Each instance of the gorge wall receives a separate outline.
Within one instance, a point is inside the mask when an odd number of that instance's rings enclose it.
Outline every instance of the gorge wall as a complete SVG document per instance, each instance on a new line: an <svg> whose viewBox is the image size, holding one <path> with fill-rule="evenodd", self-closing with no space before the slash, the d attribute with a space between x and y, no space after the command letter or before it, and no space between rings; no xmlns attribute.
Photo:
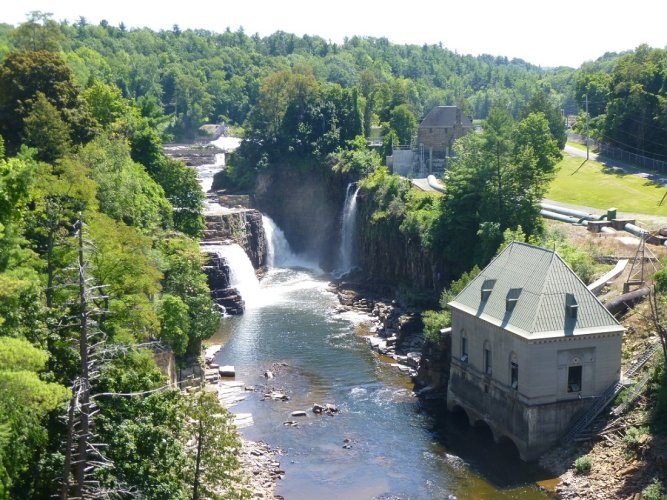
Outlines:
<svg viewBox="0 0 667 500"><path fill-rule="evenodd" d="M255 202L257 207L266 214L284 231L286 238L294 252L318 260L322 268L328 271L333 269L336 263L340 234L340 218L348 180L345 176L334 174L331 169L323 165L316 165L311 168L275 167L268 172L260 175L257 182L255 194Z"/></svg>
<svg viewBox="0 0 667 500"><path fill-rule="evenodd" d="M366 279L377 285L389 284L432 293L435 299L449 282L450 278L444 259L425 248L417 239L406 236L400 229L400 220L390 219L372 220L373 214L377 207L363 189L359 192L356 247L357 251L357 261Z"/></svg>

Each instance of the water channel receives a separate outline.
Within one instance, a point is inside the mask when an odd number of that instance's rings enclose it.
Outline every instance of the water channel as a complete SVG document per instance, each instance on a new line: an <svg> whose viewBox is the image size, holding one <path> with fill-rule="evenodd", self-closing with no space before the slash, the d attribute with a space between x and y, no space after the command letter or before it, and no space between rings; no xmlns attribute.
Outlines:
<svg viewBox="0 0 667 500"><path fill-rule="evenodd" d="M224 344L215 361L221 365L235 365L237 379L256 389L230 410L235 413L251 413L255 424L240 431L248 440L263 441L283 451L279 460L286 473L275 492L287 499L369 499L518 498L535 499L548 497L537 485L550 486L548 473L521 462L513 450L494 444L489 433L469 427L464 418L425 409L414 394L410 378L390 365L393 360L380 358L370 350L364 338L368 331L369 317L353 312L338 313L338 298L326 287L331 278L291 253L279 230L266 218L267 235L272 241L269 253L273 266L258 285L238 282L255 279L245 272L234 279L253 296L246 297L247 309L243 316L223 318L220 329L210 342ZM335 415L315 415L310 410L314 403L335 404L339 410ZM272 390L283 392L289 397L288 401L265 399L264 394ZM233 260L244 258L235 250L228 253L231 267L242 268ZM292 417L291 412L306 409L307 417ZM274 377L268 380L264 374L271 371Z"/></svg>

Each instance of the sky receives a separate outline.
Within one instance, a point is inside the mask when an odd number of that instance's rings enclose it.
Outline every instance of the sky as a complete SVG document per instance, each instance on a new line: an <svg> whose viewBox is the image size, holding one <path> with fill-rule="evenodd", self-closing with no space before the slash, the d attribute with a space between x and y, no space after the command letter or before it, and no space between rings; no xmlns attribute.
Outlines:
<svg viewBox="0 0 667 500"><path fill-rule="evenodd" d="M24 21L28 13L34 10L52 13L55 20L74 22L82 16L92 25L104 20L116 26L123 22L128 28L147 27L157 30L170 29L176 24L182 29L190 28L221 32L228 27L234 32L241 26L248 35L256 33L265 36L279 30L300 35L317 35L333 42L341 43L345 37L360 36L385 37L394 43L425 44L439 44L460 54L487 54L517 58L545 67L565 66L578 67L584 62L594 60L606 53L631 50L643 43L659 48L667 48L667 30L664 25L667 14L667 3L663 0L565 0L546 2L542 0L413 0L404 1L338 0L324 2L315 0L198 0L194 1L156 0L5 0L0 11L0 22L16 25Z"/></svg>

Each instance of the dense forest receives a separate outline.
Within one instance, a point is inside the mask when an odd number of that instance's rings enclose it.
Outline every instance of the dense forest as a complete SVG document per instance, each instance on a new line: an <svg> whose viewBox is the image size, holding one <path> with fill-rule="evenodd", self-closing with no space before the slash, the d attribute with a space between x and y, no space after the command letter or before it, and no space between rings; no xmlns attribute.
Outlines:
<svg viewBox="0 0 667 500"><path fill-rule="evenodd" d="M246 138L220 183L229 188L250 188L261 169L282 168L288 160L296 168L328 168L360 178L379 206L373 218L378 224L389 221L428 248L466 258L449 261L455 276L489 260L509 231L531 238L544 236L536 203L544 193L564 143L563 114L577 114L588 98L591 130L601 138L627 148L660 157L667 156L667 51L643 47L622 56L612 54L579 68L544 69L516 59L462 56L439 46L396 45L383 38L352 38L339 45L314 36L299 37L281 32L262 38L239 31L151 30L88 24L83 17L73 24L55 22L47 15L34 12L22 26L0 26L0 498L49 498L112 493L157 498L187 498L210 495L219 488L233 489L236 437L215 398L170 390L151 353L168 346L181 364L200 354L201 342L215 331L219 318L203 274L197 239L203 229L202 194L192 169L163 155L162 141L193 139L202 123L215 122L235 126ZM448 174L449 192L440 199L416 195L382 167L381 154L365 146L373 127L384 128L385 144L410 142L417 121L434 105L455 105L486 123L483 133L469 135L457 145L457 156Z"/></svg>
<svg viewBox="0 0 667 500"><path fill-rule="evenodd" d="M187 498L230 485L234 476L236 436L229 418L212 394L187 395L169 386L152 353L170 348L180 364L200 354L200 341L216 331L220 315L210 296L197 239L203 227L202 192L192 169L163 155L159 125L165 120L160 106L150 107L124 97L117 86L94 79L85 87L78 84L71 66L51 42L57 40L46 26L33 33L17 30L13 50L3 55L0 70L0 258L0 498L90 497L139 494L147 498ZM29 45L42 35L44 43L35 48Z"/></svg>

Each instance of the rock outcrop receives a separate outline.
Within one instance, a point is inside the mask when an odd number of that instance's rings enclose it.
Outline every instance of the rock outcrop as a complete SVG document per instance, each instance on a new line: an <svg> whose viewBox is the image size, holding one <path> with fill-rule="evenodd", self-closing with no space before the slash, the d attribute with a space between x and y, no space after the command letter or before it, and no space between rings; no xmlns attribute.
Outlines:
<svg viewBox="0 0 667 500"><path fill-rule="evenodd" d="M255 269L261 269L266 265L267 255L267 243L262 221L262 215L259 211L252 209L229 209L218 213L206 215L206 229L204 233L204 243L219 242L233 242L239 244L245 251Z"/></svg>
<svg viewBox="0 0 667 500"><path fill-rule="evenodd" d="M206 227L203 243L207 244L220 243L236 243L242 247L248 256L254 268L260 272L265 268L267 257L267 243L262 221L262 215L259 211L251 209L224 209L218 213L206 215ZM229 265L224 259L213 253L209 253L203 270L207 276L213 299L218 305L222 306L227 314L235 315L242 314L244 310L244 301L237 289L231 286Z"/></svg>
<svg viewBox="0 0 667 500"><path fill-rule="evenodd" d="M419 394L427 398L442 398L446 395L447 385L449 378L449 372L451 356L451 336L447 335L442 342L435 343L426 339L422 348L422 353L417 375L414 380L416 387L420 388Z"/></svg>
<svg viewBox="0 0 667 500"><path fill-rule="evenodd" d="M212 297L216 304L224 308L225 314L236 315L244 314L244 302L239 292L236 288L231 287L230 280L230 271L229 266L225 260L217 255L212 253L207 253L207 260L203 268L204 273L206 274Z"/></svg>

